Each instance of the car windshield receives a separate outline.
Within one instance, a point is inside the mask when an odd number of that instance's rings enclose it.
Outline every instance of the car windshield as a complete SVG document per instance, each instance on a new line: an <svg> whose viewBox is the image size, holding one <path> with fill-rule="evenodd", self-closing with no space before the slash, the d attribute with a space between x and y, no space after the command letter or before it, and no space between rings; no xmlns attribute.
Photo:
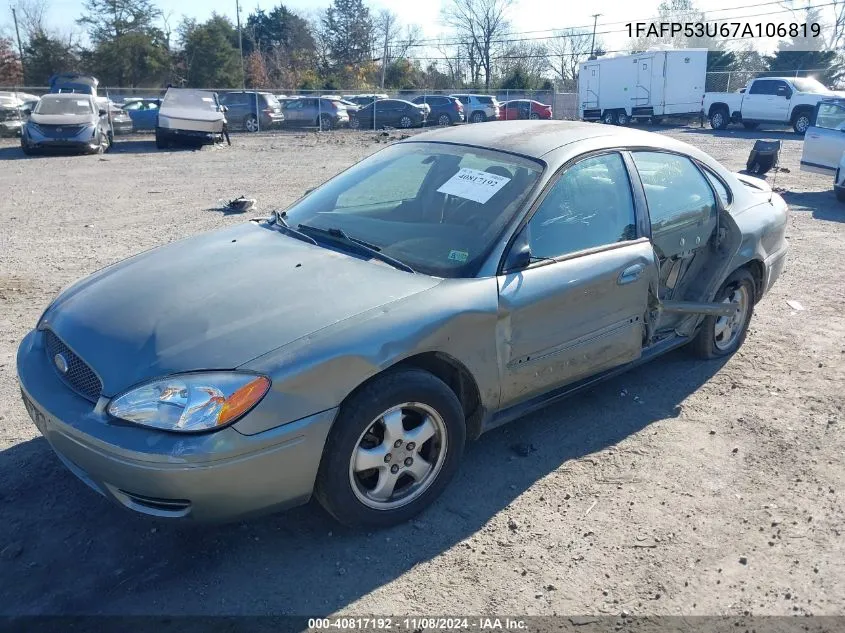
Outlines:
<svg viewBox="0 0 845 633"><path fill-rule="evenodd" d="M791 80L796 89L801 92L824 94L832 92L824 86L824 85L814 78L808 77L810 78L795 78Z"/></svg>
<svg viewBox="0 0 845 633"><path fill-rule="evenodd" d="M90 114L94 113L93 105L89 99L79 98L63 98L46 96L41 98L34 112L43 115L77 115Z"/></svg>
<svg viewBox="0 0 845 633"><path fill-rule="evenodd" d="M217 103L213 93L206 91L180 89L176 90L168 90L162 103L163 106L191 107L209 110L217 110Z"/></svg>
<svg viewBox="0 0 845 633"><path fill-rule="evenodd" d="M520 208L541 174L543 167L539 162L491 150L439 143L409 142L391 146L366 159L323 185L287 209L286 220L295 229L301 224L327 229L339 229L354 240L361 240L420 272L441 277L473 277L506 224Z"/></svg>

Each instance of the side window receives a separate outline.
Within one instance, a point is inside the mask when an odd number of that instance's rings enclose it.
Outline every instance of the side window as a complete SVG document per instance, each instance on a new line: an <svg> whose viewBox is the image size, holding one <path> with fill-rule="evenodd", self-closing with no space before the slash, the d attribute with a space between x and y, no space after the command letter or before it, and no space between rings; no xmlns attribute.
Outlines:
<svg viewBox="0 0 845 633"><path fill-rule="evenodd" d="M834 130L845 130L845 106L832 103L820 103L815 124L816 127Z"/></svg>
<svg viewBox="0 0 845 633"><path fill-rule="evenodd" d="M775 83L767 80L759 80L753 82L749 90L749 94L774 94L771 84Z"/></svg>
<svg viewBox="0 0 845 633"><path fill-rule="evenodd" d="M779 81L777 82L772 82L774 89L774 94L781 97L790 98L792 93L791 89L786 82Z"/></svg>
<svg viewBox="0 0 845 633"><path fill-rule="evenodd" d="M155 102L148 102L146 105L146 109L151 110L156 110L159 108L159 104Z"/></svg>
<svg viewBox="0 0 845 633"><path fill-rule="evenodd" d="M711 173L708 169L703 169L704 173L716 192L724 208L727 208L730 204L732 200L732 195L727 187L718 177Z"/></svg>
<svg viewBox="0 0 845 633"><path fill-rule="evenodd" d="M139 110L142 109L142 102L141 102L135 101L137 102L130 102L123 106L123 109L127 111L135 110Z"/></svg>
<svg viewBox="0 0 845 633"><path fill-rule="evenodd" d="M654 239L657 241L661 234L676 230L683 227L703 224L716 215L717 206L713 193L705 178L695 165L687 157L659 152L634 152L632 155L644 187Z"/></svg>
<svg viewBox="0 0 845 633"><path fill-rule="evenodd" d="M617 152L584 159L566 170L552 187L529 222L529 240L532 256L553 258L582 250L636 238L636 222L630 182L622 157Z"/></svg>

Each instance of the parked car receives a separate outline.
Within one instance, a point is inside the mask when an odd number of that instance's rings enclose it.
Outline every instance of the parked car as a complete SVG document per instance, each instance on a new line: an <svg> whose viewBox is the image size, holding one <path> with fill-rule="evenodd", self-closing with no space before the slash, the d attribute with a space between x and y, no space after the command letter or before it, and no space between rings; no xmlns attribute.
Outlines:
<svg viewBox="0 0 845 633"><path fill-rule="evenodd" d="M845 97L822 99L817 105L812 116L810 127L806 131L800 164L802 170L834 176L834 188L837 196L841 201L845 201L845 192L843 180L842 158L845 153Z"/></svg>
<svg viewBox="0 0 845 633"><path fill-rule="evenodd" d="M50 89L50 93L67 93L88 94L96 97L99 83L98 79L90 75L73 72L58 73L50 77L48 81Z"/></svg>
<svg viewBox="0 0 845 633"><path fill-rule="evenodd" d="M129 134L133 132L133 123L131 118L128 113L123 110L119 105L106 99L101 98L97 99L98 107L102 109L109 108L110 121L114 136L115 135Z"/></svg>
<svg viewBox="0 0 845 633"><path fill-rule="evenodd" d="M338 521L357 526L387 526L407 519L432 504L458 470L466 440L685 344L703 359L729 357L744 343L755 305L780 277L786 254L787 205L763 180L735 175L695 147L668 137L625 128L608 135L604 126L562 121L511 121L492 126L460 126L428 132L385 147L265 220L247 222L152 249L102 270L61 292L18 346L16 365L24 403L37 427L74 475L121 507L162 519L228 520L305 503L313 495ZM257 265L285 279L269 293Z"/></svg>
<svg viewBox="0 0 845 633"><path fill-rule="evenodd" d="M213 143L222 140L224 129L226 125L225 107L219 103L216 93L203 90L168 88L160 107L155 131L157 148L164 149L173 144Z"/></svg>
<svg viewBox="0 0 845 633"><path fill-rule="evenodd" d="M0 99L0 136L7 137L21 137L22 129L38 102L37 97L35 100L17 101L10 101L7 105Z"/></svg>
<svg viewBox="0 0 845 633"><path fill-rule="evenodd" d="M371 129L387 127L409 128L425 124L428 110L424 105L420 105L407 101L395 99L380 99L360 108L357 112L351 115L350 126L357 129Z"/></svg>
<svg viewBox="0 0 845 633"><path fill-rule="evenodd" d="M323 130L327 130L348 125L351 118L346 107L337 100L313 97L301 97L285 103L283 110L287 127L318 127Z"/></svg>
<svg viewBox="0 0 845 633"><path fill-rule="evenodd" d="M438 125L445 126L464 121L464 113L463 104L458 100L452 97L439 95L422 95L415 98L412 102L416 104L423 104L429 106L430 111L427 116L427 121Z"/></svg>
<svg viewBox="0 0 845 633"><path fill-rule="evenodd" d="M499 104L495 97L487 95L461 94L455 94L450 96L459 100L463 105L466 118L468 122L477 123L492 120L498 120L500 117L500 109Z"/></svg>
<svg viewBox="0 0 845 633"><path fill-rule="evenodd" d="M40 150L63 149L101 153L108 150L113 140L113 133L106 110L98 105L94 96L82 93L66 93L62 94L49 94L41 97L22 129L21 138L21 146L24 153L30 155Z"/></svg>
<svg viewBox="0 0 845 633"><path fill-rule="evenodd" d="M338 99L338 103L346 108L348 113L357 112L361 106L344 98Z"/></svg>
<svg viewBox="0 0 845 633"><path fill-rule="evenodd" d="M552 119L552 106L534 100L524 99L519 99L503 102L500 107L501 115L501 120L534 119Z"/></svg>
<svg viewBox="0 0 845 633"><path fill-rule="evenodd" d="M241 129L250 132L256 132L281 126L285 119L280 103L275 96L266 92L244 91L222 93L219 97L220 103L227 107L227 119L229 123L230 129Z"/></svg>
<svg viewBox="0 0 845 633"><path fill-rule="evenodd" d="M741 123L748 129L755 129L760 123L783 125L791 125L796 133L803 135L809 126L815 105L824 98L835 94L814 78L768 77L754 79L750 81L743 92L728 93L714 92L704 93L703 110L709 119L712 129L725 129L729 123Z"/></svg>
<svg viewBox="0 0 845 633"><path fill-rule="evenodd" d="M157 127L158 114L161 103L161 99L134 99L125 103L122 108L130 117L135 130L153 130Z"/></svg>

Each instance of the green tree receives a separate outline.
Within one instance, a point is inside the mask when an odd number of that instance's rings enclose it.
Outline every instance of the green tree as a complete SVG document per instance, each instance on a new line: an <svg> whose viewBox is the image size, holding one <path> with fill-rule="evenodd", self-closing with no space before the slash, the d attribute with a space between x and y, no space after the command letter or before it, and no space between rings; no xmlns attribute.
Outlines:
<svg viewBox="0 0 845 633"><path fill-rule="evenodd" d="M229 19L214 13L211 18L201 25L194 20L186 19L179 28L183 47L181 57L187 85L194 87L212 87L227 88L240 86L242 67L238 48L237 33Z"/></svg>
<svg viewBox="0 0 845 633"><path fill-rule="evenodd" d="M359 66L372 60L372 50L374 26L367 6L360 0L334 0L331 6L327 9L322 21L324 31L330 56L336 66Z"/></svg>
<svg viewBox="0 0 845 633"><path fill-rule="evenodd" d="M26 61L25 68L25 83L30 86L46 86L50 77L55 73L75 70L79 67L80 59L71 42L49 35L42 30L31 35L24 51Z"/></svg>
<svg viewBox="0 0 845 633"><path fill-rule="evenodd" d="M303 79L307 72L317 67L317 54L316 43L309 24L305 19L288 10L284 5L279 5L268 13L260 9L248 16L244 30L244 51L248 61L248 69L256 70L259 66L259 60L253 55L260 55L267 81L271 84L287 87L297 86Z"/></svg>
<svg viewBox="0 0 845 633"><path fill-rule="evenodd" d="M91 69L103 83L121 86L160 85L171 66L166 34L155 23L162 15L150 0L85 0L85 13L76 22L86 27L93 46L86 59Z"/></svg>
<svg viewBox="0 0 845 633"><path fill-rule="evenodd" d="M845 77L845 68L838 60L839 52L826 48L821 38L803 37L799 36L794 38L783 40L778 44L778 49L773 56L765 58L768 65L768 69L772 75L803 76L813 76L827 86L832 86L840 79ZM811 8L806 11L804 20L807 24L821 22L821 17L819 9Z"/></svg>

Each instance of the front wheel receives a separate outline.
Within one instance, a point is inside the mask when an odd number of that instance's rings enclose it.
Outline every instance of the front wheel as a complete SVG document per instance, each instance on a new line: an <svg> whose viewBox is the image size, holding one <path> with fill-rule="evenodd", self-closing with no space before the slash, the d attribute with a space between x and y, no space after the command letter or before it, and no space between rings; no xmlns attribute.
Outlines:
<svg viewBox="0 0 845 633"><path fill-rule="evenodd" d="M325 446L315 485L315 496L326 510L340 522L353 527L386 527L406 521L427 507L438 497L457 471L462 456L466 434L463 410L454 392L437 377L421 369L410 368L390 371L375 379L343 404Z"/></svg>
<svg viewBox="0 0 845 633"><path fill-rule="evenodd" d="M804 135L810 126L810 118L809 114L801 113L795 117L793 124L793 128L796 133L800 135Z"/></svg>
<svg viewBox="0 0 845 633"><path fill-rule="evenodd" d="M709 316L704 319L699 332L693 342L693 350L698 357L712 359L728 356L736 352L745 340L753 311L756 295L754 278L747 269L739 269L730 275L716 294L715 302L734 303L738 306L731 316Z"/></svg>

